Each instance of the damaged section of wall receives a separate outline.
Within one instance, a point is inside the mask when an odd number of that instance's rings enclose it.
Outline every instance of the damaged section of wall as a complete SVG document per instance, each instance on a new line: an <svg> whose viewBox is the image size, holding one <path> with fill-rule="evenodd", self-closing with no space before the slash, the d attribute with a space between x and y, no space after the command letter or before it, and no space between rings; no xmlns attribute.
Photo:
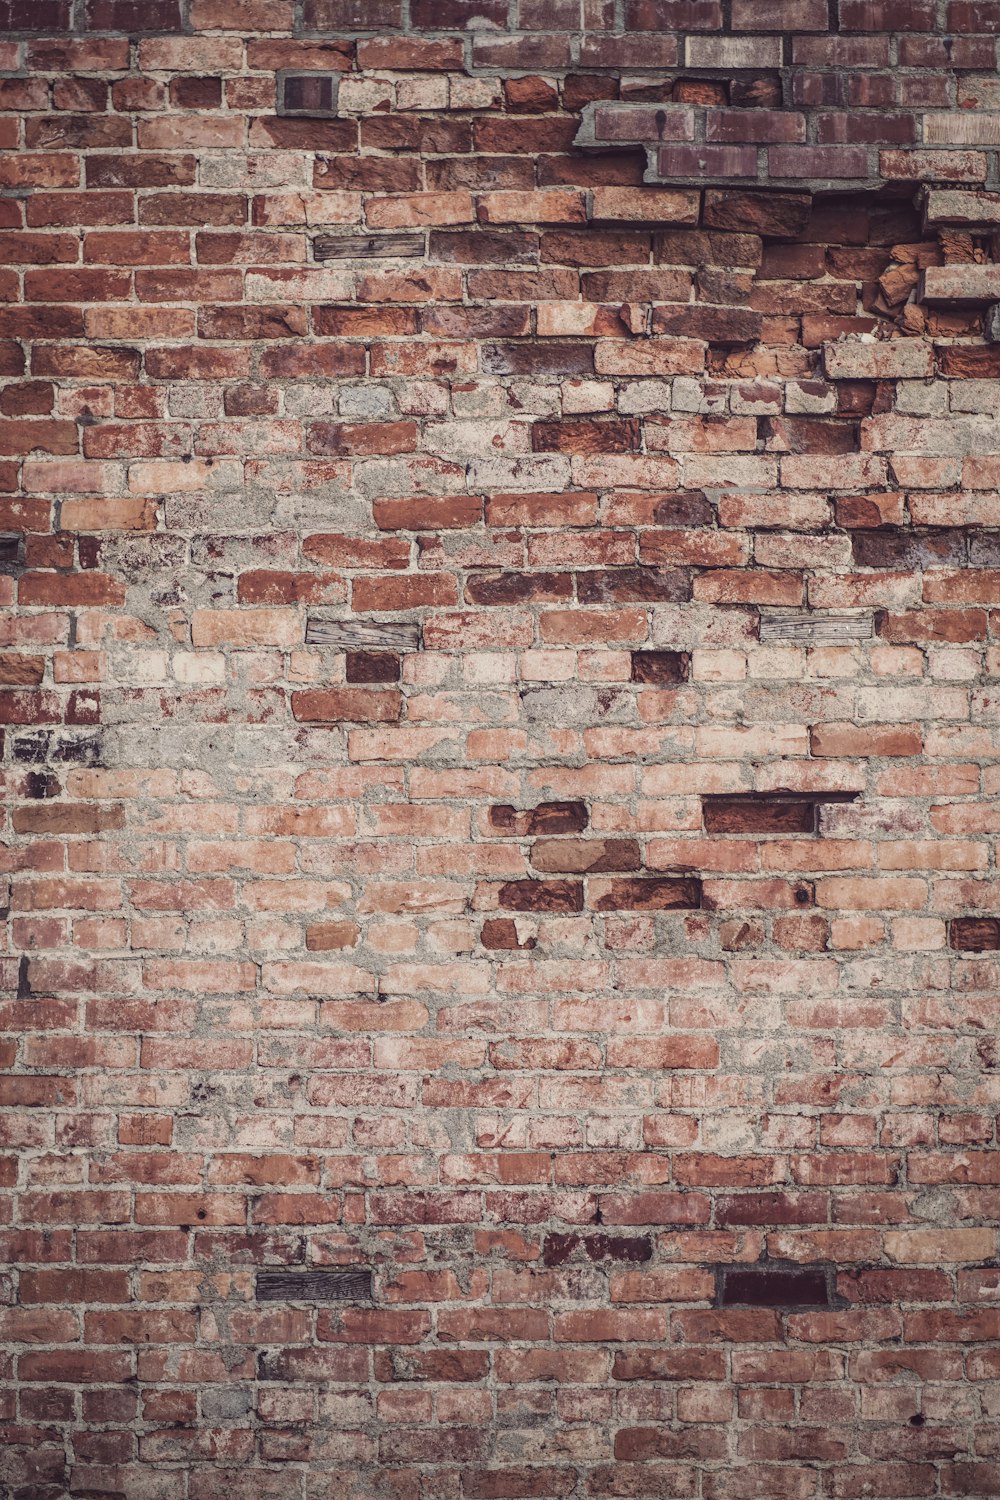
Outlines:
<svg viewBox="0 0 1000 1500"><path fill-rule="evenodd" d="M996 12L987 4L629 0L625 7L461 0L226 4L224 0L7 0L0 56L0 245L0 575L7 888L0 1010L1 1489L14 1500L121 1495L126 1500L612 1500L839 1500L997 1494L997 1043L1000 506ZM698 122L676 147L738 150L747 169L647 176L659 118ZM783 149L862 152L852 192L829 196L827 171L763 175ZM738 134L766 114L776 141Z"/></svg>

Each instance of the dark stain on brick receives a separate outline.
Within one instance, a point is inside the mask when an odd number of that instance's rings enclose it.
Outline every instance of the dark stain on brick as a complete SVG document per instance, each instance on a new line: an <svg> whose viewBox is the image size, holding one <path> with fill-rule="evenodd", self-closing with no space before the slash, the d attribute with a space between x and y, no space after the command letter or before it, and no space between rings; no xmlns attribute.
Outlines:
<svg viewBox="0 0 1000 1500"><path fill-rule="evenodd" d="M658 569L653 567L630 566L613 569L577 573L577 599L584 604L609 604L625 602L686 602L692 597L689 571L682 569Z"/></svg>
<svg viewBox="0 0 1000 1500"><path fill-rule="evenodd" d="M533 936L527 937L522 941L519 937L514 919L494 918L485 920L482 927L480 939L484 948L491 950L533 950L537 945L537 939Z"/></svg>
<svg viewBox="0 0 1000 1500"><path fill-rule="evenodd" d="M680 528L712 526L715 522L715 512L705 493L699 490L670 492L662 495L657 502L653 514L655 524L669 528Z"/></svg>
<svg viewBox="0 0 1000 1500"><path fill-rule="evenodd" d="M26 774L25 783L26 795L33 799L48 799L58 795L61 787L58 777L48 772L30 772Z"/></svg>
<svg viewBox="0 0 1000 1500"><path fill-rule="evenodd" d="M958 529L927 532L916 532L903 528L888 528L876 530L854 530L851 540L854 563L862 567L882 569L920 569L932 566L962 567L966 559L966 534Z"/></svg>
<svg viewBox="0 0 1000 1500"><path fill-rule="evenodd" d="M587 827L589 816L586 804L582 802L561 801L538 804L534 809L519 810L509 805L493 805L489 811L489 821L492 828L504 835L521 838L542 835L564 834L580 832Z"/></svg>
<svg viewBox="0 0 1000 1500"><path fill-rule="evenodd" d="M702 883L700 878L692 876L636 877L603 880L592 888L592 903L594 911L637 910L689 910L701 908L702 900Z"/></svg>
<svg viewBox="0 0 1000 1500"><path fill-rule="evenodd" d="M509 572L491 575L473 575L466 584L465 595L467 602L489 606L505 606L523 602L556 602L570 598L572 591L572 579L570 574Z"/></svg>

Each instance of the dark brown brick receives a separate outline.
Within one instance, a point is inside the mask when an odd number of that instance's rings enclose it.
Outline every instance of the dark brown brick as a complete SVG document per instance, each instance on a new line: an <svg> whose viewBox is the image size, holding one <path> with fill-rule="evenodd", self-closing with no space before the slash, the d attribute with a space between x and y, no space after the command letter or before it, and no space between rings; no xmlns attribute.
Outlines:
<svg viewBox="0 0 1000 1500"><path fill-rule="evenodd" d="M667 651L633 651L631 655L631 681L640 683L661 684L675 684L688 680L690 665L690 656L687 652Z"/></svg>
<svg viewBox="0 0 1000 1500"><path fill-rule="evenodd" d="M621 567L615 569L576 573L577 599L584 604L601 604L638 601L667 602L682 602L690 598L691 587L689 574L684 569L659 569L651 567Z"/></svg>
<svg viewBox="0 0 1000 1500"><path fill-rule="evenodd" d="M350 683L379 683L398 682L402 665L399 656L389 653L358 651L346 653L346 680Z"/></svg>
<svg viewBox="0 0 1000 1500"><path fill-rule="evenodd" d="M703 223L710 228L729 229L763 235L791 237L800 233L808 222L811 206L809 194L787 193L761 193L708 189L705 194Z"/></svg>
<svg viewBox="0 0 1000 1500"><path fill-rule="evenodd" d="M949 925L949 939L951 947L957 950L980 952L1000 949L1000 920L993 918L971 918L953 918Z"/></svg>

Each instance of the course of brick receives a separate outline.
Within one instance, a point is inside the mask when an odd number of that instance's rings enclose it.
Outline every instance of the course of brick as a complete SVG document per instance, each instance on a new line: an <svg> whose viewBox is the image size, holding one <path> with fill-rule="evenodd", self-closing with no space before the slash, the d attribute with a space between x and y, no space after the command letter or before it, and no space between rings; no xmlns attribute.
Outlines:
<svg viewBox="0 0 1000 1500"><path fill-rule="evenodd" d="M6 1500L951 1500L1000 1494L1000 1157L997 1153L1000 767L1000 188L1000 9L984 0L572 0L56 0L0 3L0 596L6 898L0 1017L0 1492ZM855 192L830 196L829 156L835 149Z"/></svg>

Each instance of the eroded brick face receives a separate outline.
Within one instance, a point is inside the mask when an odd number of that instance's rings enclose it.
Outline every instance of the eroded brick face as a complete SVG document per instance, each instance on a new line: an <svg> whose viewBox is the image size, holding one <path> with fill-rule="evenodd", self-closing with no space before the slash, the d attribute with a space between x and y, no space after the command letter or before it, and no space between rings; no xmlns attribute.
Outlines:
<svg viewBox="0 0 1000 1500"><path fill-rule="evenodd" d="M987 3L629 0L626 6L451 0L267 0L6 0L0 49L0 295L0 701L7 808L0 1097L0 1489L9 1500L605 1500L915 1500L1000 1494L997 1080L1000 510L997 10ZM812 195L832 163L867 192Z"/></svg>

